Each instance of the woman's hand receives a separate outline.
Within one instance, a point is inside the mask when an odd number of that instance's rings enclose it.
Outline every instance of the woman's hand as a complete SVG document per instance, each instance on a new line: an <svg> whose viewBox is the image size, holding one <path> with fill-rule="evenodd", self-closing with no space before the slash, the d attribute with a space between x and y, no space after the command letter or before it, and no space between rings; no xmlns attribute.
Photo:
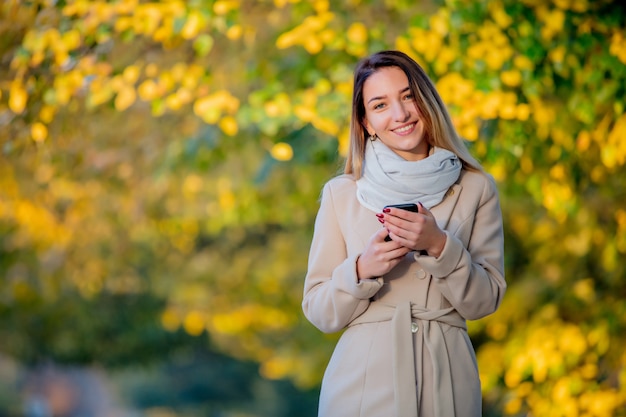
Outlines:
<svg viewBox="0 0 626 417"><path fill-rule="evenodd" d="M375 278L379 277L387 273L396 266L411 249L404 246L398 242L393 241L385 241L385 237L389 234L385 228L382 228L372 236L364 251L359 257L357 261L357 275L359 280Z"/></svg>
<svg viewBox="0 0 626 417"><path fill-rule="evenodd" d="M392 240L414 251L426 250L430 256L439 257L445 245L446 239L446 235L438 226L432 213L420 203L418 209L417 213L395 208L386 208L382 214L376 215L382 221L389 233Z"/></svg>

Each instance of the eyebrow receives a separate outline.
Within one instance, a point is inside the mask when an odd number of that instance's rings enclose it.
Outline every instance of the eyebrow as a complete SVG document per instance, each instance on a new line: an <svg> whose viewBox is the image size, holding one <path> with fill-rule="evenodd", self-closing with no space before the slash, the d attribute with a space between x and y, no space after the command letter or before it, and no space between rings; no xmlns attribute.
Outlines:
<svg viewBox="0 0 626 417"><path fill-rule="evenodd" d="M378 100L380 100L386 97L387 96L376 96L378 97L374 97L367 101L368 104L373 101ZM410 91L410 87L408 86L398 92L401 94L407 91Z"/></svg>

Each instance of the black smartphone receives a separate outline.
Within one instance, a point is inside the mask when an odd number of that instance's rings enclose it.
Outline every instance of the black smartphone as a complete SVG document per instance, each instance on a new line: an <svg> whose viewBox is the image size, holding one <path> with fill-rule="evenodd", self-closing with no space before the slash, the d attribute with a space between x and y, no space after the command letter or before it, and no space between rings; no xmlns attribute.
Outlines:
<svg viewBox="0 0 626 417"><path fill-rule="evenodd" d="M388 205L383 208L391 208L391 207L409 211L414 212L418 212L418 207L416 204L412 203L401 203L403 204L398 204ZM390 241L391 239L388 234L388 236L383 240L387 241Z"/></svg>
<svg viewBox="0 0 626 417"><path fill-rule="evenodd" d="M403 204L398 204L388 205L383 208L397 208L413 212L418 212L418 208L417 204L413 203L401 203Z"/></svg>

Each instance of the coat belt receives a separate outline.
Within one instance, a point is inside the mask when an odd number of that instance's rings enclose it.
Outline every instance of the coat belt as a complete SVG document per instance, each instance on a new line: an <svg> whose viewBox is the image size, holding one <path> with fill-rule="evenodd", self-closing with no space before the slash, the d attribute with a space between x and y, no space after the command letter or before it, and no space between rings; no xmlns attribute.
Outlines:
<svg viewBox="0 0 626 417"><path fill-rule="evenodd" d="M394 395L397 413L397 417L418 417L419 401L415 386L416 381L423 381L423 374L415 375L415 356L413 342L412 321L416 320L422 328L421 336L416 342L428 350L432 363L433 372L434 410L436 417L447 417L455 415L451 368L442 323L467 330L466 322L453 307L437 310L425 310L408 301L394 306L378 302L372 302L366 312L351 322L349 326L360 324L392 320L392 358L394 382ZM417 372L424 373L421 365Z"/></svg>

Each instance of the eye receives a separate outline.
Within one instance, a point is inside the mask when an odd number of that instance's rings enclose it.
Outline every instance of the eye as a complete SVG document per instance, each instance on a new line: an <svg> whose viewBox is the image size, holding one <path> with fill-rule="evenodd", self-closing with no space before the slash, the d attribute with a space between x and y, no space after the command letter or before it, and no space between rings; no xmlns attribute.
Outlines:
<svg viewBox="0 0 626 417"><path fill-rule="evenodd" d="M378 103L373 106L374 111L375 110L379 110L383 108L384 108L385 104L383 103Z"/></svg>
<svg viewBox="0 0 626 417"><path fill-rule="evenodd" d="M403 97L405 101L412 101L414 98L412 93L409 93L407 94Z"/></svg>

